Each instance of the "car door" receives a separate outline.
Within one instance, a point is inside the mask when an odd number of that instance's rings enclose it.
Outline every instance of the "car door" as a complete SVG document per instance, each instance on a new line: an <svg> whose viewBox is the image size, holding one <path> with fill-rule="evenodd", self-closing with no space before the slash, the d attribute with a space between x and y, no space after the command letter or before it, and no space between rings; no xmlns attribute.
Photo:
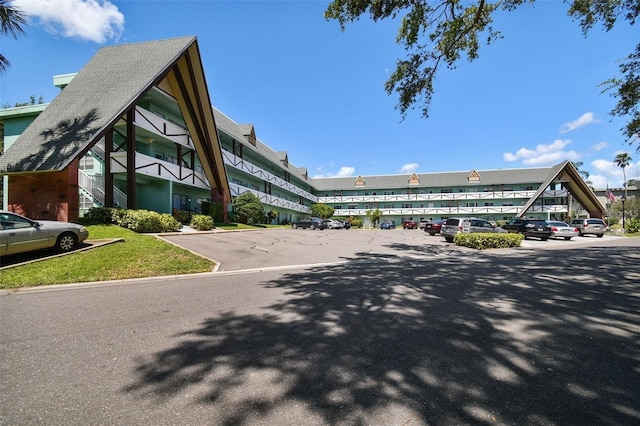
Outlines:
<svg viewBox="0 0 640 426"><path fill-rule="evenodd" d="M34 223L20 216L9 213L2 213L0 216L0 222L7 246L6 254L13 254L42 249L47 248L49 241L48 233L35 226Z"/></svg>

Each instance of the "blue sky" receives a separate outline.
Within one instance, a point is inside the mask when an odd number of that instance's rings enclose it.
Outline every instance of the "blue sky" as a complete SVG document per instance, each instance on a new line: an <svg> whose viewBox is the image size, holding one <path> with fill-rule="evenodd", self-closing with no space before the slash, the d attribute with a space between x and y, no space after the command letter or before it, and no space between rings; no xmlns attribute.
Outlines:
<svg viewBox="0 0 640 426"><path fill-rule="evenodd" d="M613 161L617 153L626 152L634 159L626 169L627 179L640 177L640 153L624 142L620 129L625 121L608 116L615 102L598 84L618 74L618 61L630 55L638 41L638 29L621 20L611 33L595 27L585 39L577 23L566 15L567 6L559 0L543 0L514 12L498 14L493 26L505 37L480 49L480 58L470 63L463 59L455 70L442 69L438 76L429 118L423 119L418 108L401 121L395 95L387 95L383 87L403 51L394 43L398 22L363 19L341 31L337 22L324 20L323 13L329 2L312 0L270 1L54 0L13 0L31 17L26 36L16 40L4 37L0 49L12 64L0 81L0 105L29 101L31 94L50 102L59 92L52 84L53 75L77 72L103 46L191 35L197 36L212 103L237 123L253 123L258 137L276 151L287 151L291 163L308 169L310 176L347 176L538 167L554 165L565 160L581 162L595 188L623 187L622 171Z"/></svg>

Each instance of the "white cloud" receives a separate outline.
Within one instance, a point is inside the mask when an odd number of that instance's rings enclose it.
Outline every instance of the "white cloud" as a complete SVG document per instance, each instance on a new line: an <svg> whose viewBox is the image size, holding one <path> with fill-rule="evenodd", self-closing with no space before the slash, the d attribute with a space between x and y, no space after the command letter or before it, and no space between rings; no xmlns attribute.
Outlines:
<svg viewBox="0 0 640 426"><path fill-rule="evenodd" d="M124 28L124 16L115 5L107 0L13 0L13 4L23 10L31 23L35 18L42 24L46 31L55 34L60 34L65 37L74 37L99 43L103 43L109 39L118 39Z"/></svg>
<svg viewBox="0 0 640 426"><path fill-rule="evenodd" d="M591 149L594 151L599 151L608 147L608 143L603 141L604 142L600 142L592 146Z"/></svg>
<svg viewBox="0 0 640 426"><path fill-rule="evenodd" d="M400 168L399 173L412 173L416 171L419 167L419 164L417 163L408 163L406 164L405 164Z"/></svg>
<svg viewBox="0 0 640 426"><path fill-rule="evenodd" d="M618 167L613 160L597 159L590 163L596 173L590 175L589 179L593 184L594 187L599 189L606 188L607 184L611 188L623 188L624 176L622 168ZM625 171L627 180L640 177L640 164L636 163L630 162Z"/></svg>
<svg viewBox="0 0 640 426"><path fill-rule="evenodd" d="M313 176L313 178L319 178L342 177L347 177L352 176L355 171L355 167L342 166L340 169L337 173L333 174L334 173L319 173ZM320 172L322 171L322 167L318 167L318 171Z"/></svg>
<svg viewBox="0 0 640 426"><path fill-rule="evenodd" d="M560 133L563 134L572 131L590 124L600 122L600 120L596 118L595 114L592 112L587 112L580 116L578 119L565 123L561 126Z"/></svg>
<svg viewBox="0 0 640 426"><path fill-rule="evenodd" d="M556 139L550 144L545 145L541 144L536 146L535 149L521 148L515 153L503 153L503 159L508 162L521 161L523 165L536 166L549 165L559 163L566 160L575 161L580 158L579 154L572 150L567 150L563 149L572 142L569 140Z"/></svg>

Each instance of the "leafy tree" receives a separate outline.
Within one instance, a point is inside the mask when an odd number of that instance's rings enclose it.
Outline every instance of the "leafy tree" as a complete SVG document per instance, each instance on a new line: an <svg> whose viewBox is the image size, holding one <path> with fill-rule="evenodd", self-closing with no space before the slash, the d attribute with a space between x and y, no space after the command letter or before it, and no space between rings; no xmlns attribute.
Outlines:
<svg viewBox="0 0 640 426"><path fill-rule="evenodd" d="M384 85L388 94L396 93L399 99L397 107L404 119L408 110L417 106L421 107L423 117L427 118L434 89L434 83L438 70L444 66L453 70L462 56L471 62L479 57L478 52L482 37L487 45L502 37L501 33L493 28L493 15L498 11L512 11L525 4L532 4L535 0L359 0L333 0L323 14L327 20L334 19L338 21L343 32L348 24L367 14L375 21L402 16L395 42L405 47L406 57L397 60L396 68ZM630 143L637 142L640 135L640 43L635 50L620 66L622 78L613 78L603 83L606 91L614 92L613 96L620 98L618 104L610 113L615 116L630 116L630 120L623 131ZM585 36L597 23L601 23L606 31L612 30L620 16L633 25L640 14L640 0L571 0L568 15L578 21Z"/></svg>
<svg viewBox="0 0 640 426"><path fill-rule="evenodd" d="M23 26L27 25L26 15L18 8L10 5L9 0L0 0L0 36L10 35L16 39L20 36L25 34ZM0 54L0 73L4 72L9 68L10 64L7 58Z"/></svg>
<svg viewBox="0 0 640 426"><path fill-rule="evenodd" d="M374 225L380 222L381 219L383 215L382 211L376 208L375 210L371 209L370 209L366 211L366 215Z"/></svg>
<svg viewBox="0 0 640 426"><path fill-rule="evenodd" d="M312 214L313 216L323 218L321 219L326 219L334 215L334 210L331 206L321 203L316 203L318 204L314 204L309 208L311 208Z"/></svg>
<svg viewBox="0 0 640 426"><path fill-rule="evenodd" d="M233 204L236 220L241 223L248 224L254 224L261 223L264 218L264 211L262 203L257 196L249 191L246 191L233 200Z"/></svg>
<svg viewBox="0 0 640 426"><path fill-rule="evenodd" d="M623 171L624 182L625 198L627 198L627 184L625 168L626 169L632 159L627 153L620 153L615 157L614 161L618 167L621 167Z"/></svg>

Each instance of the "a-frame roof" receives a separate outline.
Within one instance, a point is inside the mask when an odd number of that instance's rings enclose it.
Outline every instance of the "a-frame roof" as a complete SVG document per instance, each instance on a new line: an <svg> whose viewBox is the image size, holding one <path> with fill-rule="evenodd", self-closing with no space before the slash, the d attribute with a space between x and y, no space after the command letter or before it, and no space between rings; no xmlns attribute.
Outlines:
<svg viewBox="0 0 640 426"><path fill-rule="evenodd" d="M210 100L196 38L190 36L171 39L106 47L102 48L7 150L0 160L0 173L7 174L13 173L20 174L63 170L75 159L84 154L149 90L154 86L159 85L176 98L211 186L231 200Z"/></svg>
<svg viewBox="0 0 640 426"><path fill-rule="evenodd" d="M566 161L555 166L551 167L545 180L539 187L536 193L525 204L517 216L521 217L525 216L527 211L549 186L553 182L561 182L573 196L579 204L580 204L589 212L590 216L597 217L602 217L606 214L606 210L599 200L594 192L582 178L571 162Z"/></svg>

